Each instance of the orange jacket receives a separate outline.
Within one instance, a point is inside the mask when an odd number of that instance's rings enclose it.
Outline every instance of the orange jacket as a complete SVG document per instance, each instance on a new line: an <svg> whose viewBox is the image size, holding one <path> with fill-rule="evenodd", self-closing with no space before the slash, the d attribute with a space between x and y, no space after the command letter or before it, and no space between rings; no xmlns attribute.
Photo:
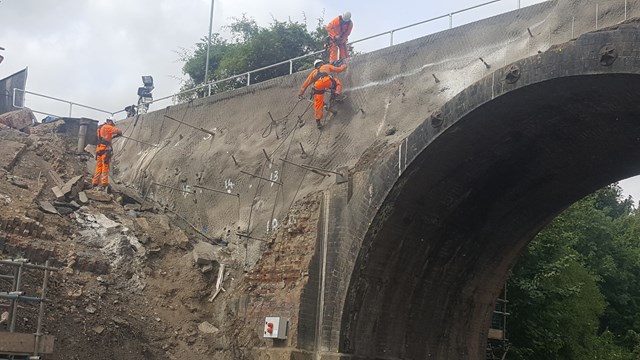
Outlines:
<svg viewBox="0 0 640 360"><path fill-rule="evenodd" d="M330 37L335 40L336 37L339 36L342 43L346 43L347 39L351 32L353 27L353 23L351 20L347 21L342 21L342 16L338 16L329 23L326 28Z"/></svg>
<svg viewBox="0 0 640 360"><path fill-rule="evenodd" d="M113 125L106 123L100 126L99 126L97 130L98 142L97 148L99 149L110 148L113 137L116 137L122 135L122 131Z"/></svg>
<svg viewBox="0 0 640 360"><path fill-rule="evenodd" d="M315 69L310 73L300 89L299 95L303 95L307 87L313 83L315 83L327 77L332 78L331 73L340 73L346 69L346 64L343 64L338 67L329 64L321 65L319 69Z"/></svg>

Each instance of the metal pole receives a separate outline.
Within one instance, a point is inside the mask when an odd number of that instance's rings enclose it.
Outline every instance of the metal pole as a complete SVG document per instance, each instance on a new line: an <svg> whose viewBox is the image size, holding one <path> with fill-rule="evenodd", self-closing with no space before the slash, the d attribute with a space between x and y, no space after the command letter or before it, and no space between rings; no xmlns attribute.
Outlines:
<svg viewBox="0 0 640 360"><path fill-rule="evenodd" d="M598 18L599 8L599 4L596 4L596 16L595 20L596 20L595 27L596 31L598 28Z"/></svg>
<svg viewBox="0 0 640 360"><path fill-rule="evenodd" d="M393 39L394 31L392 31L394 30L390 31L390 46L393 46Z"/></svg>
<svg viewBox="0 0 640 360"><path fill-rule="evenodd" d="M210 16L209 31L207 47L206 61L205 68L205 75L204 82L207 83L208 81L208 74L210 51L211 40L212 32L212 27L214 8L214 0L211 0L211 7Z"/></svg>
<svg viewBox="0 0 640 360"><path fill-rule="evenodd" d="M73 104L71 103L69 103L69 117L73 116L72 115L72 110Z"/></svg>
<svg viewBox="0 0 640 360"><path fill-rule="evenodd" d="M211 94L211 85L209 82L208 87L208 96L212 95Z"/></svg>
<svg viewBox="0 0 640 360"><path fill-rule="evenodd" d="M121 135L121 137L143 144L154 147L159 147L159 145L157 144L153 144L138 140L127 136Z"/></svg>
<svg viewBox="0 0 640 360"><path fill-rule="evenodd" d="M168 185L158 183L154 182L153 184L154 184L161 187L166 188L177 191L189 194L195 195L195 191L190 191L173 187Z"/></svg>
<svg viewBox="0 0 640 360"><path fill-rule="evenodd" d="M280 182L265 178L261 176L256 175L242 170L240 172L247 175L258 178L262 180L263 180L283 186L281 185L284 185Z"/></svg>
<svg viewBox="0 0 640 360"><path fill-rule="evenodd" d="M40 302L38 319L37 326L37 330L35 336L35 348L34 355L37 356L39 352L40 341L42 334L42 325L44 313L45 302L47 286L49 274L49 270L44 270L44 278L42 288L41 297L42 301ZM49 260L46 260L45 265L47 267L49 267Z"/></svg>
<svg viewBox="0 0 640 360"><path fill-rule="evenodd" d="M167 115L162 115L165 117L169 119L177 122L186 126L194 129L199 130L208 134L212 136L213 137L215 137L216 134L213 132L200 127L197 127L184 122Z"/></svg>
<svg viewBox="0 0 640 360"><path fill-rule="evenodd" d="M628 0L625 0L625 15L624 19L627 20L627 10Z"/></svg>
<svg viewBox="0 0 640 360"><path fill-rule="evenodd" d="M449 29L452 29L453 25L453 15L451 12L449 15Z"/></svg>
<svg viewBox="0 0 640 360"><path fill-rule="evenodd" d="M293 72L293 62L291 59L289 62L290 67L289 65L290 70L290 74L294 73Z"/></svg>
<svg viewBox="0 0 640 360"><path fill-rule="evenodd" d="M247 75L247 81L246 83L248 87L250 84L250 74L252 73L248 72Z"/></svg>
<svg viewBox="0 0 640 360"><path fill-rule="evenodd" d="M11 320L9 330L9 332L15 332L15 326L17 315L17 300L11 300ZM21 263L17 270L14 288L14 291L20 291L22 281L23 263Z"/></svg>
<svg viewBox="0 0 640 360"><path fill-rule="evenodd" d="M241 195L238 193L230 193L226 191L214 189L198 185L192 185L192 187L201 189L218 193L238 197Z"/></svg>
<svg viewBox="0 0 640 360"><path fill-rule="evenodd" d="M521 0L518 0L517 7L519 10L521 7Z"/></svg>
<svg viewBox="0 0 640 360"><path fill-rule="evenodd" d="M22 267L30 269L31 269L49 270L56 271L60 269L53 267L47 267L40 265L28 263L27 264L26 260L21 259L19 260L0 260L0 264L12 266L17 267Z"/></svg>
<svg viewBox="0 0 640 360"><path fill-rule="evenodd" d="M572 17L571 33L571 37L573 40L574 36L575 21L575 17Z"/></svg>
<svg viewBox="0 0 640 360"><path fill-rule="evenodd" d="M305 164L298 164L296 163L283 158L280 158L280 160L286 163L288 163L292 165L307 169L308 170L315 170L323 172L331 173L342 176L343 175L342 173L317 167Z"/></svg>

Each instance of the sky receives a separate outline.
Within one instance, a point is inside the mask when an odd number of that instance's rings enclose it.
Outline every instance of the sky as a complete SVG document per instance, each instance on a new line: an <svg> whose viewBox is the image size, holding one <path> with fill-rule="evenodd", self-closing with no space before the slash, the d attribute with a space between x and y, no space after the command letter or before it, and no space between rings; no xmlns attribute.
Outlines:
<svg viewBox="0 0 640 360"><path fill-rule="evenodd" d="M0 0L0 46L5 48L0 54L6 58L0 65L0 79L28 67L27 90L114 112L137 102L137 87L142 86L141 75L154 76L155 89L153 93L156 99L176 93L184 77L179 53L193 49L195 43L208 34L211 0ZM311 30L319 18L329 20L346 10L351 11L354 28L349 40L357 40L407 25L481 4L490 0L452 0L448 1L428 0L398 0L390 1L368 0L214 0L213 31L226 36L225 26L244 14L256 20L259 25L266 26L274 19L306 22ZM543 0L501 0L496 3L453 16L453 26L459 25L516 9L519 2L522 7L539 3ZM448 28L449 18L394 33L394 44ZM67 116L69 111L68 105L27 94L26 105L37 111ZM389 42L389 35L357 44L355 49L364 53L386 46ZM640 179L623 182L625 192L640 200ZM72 115L103 119L106 114L75 107ZM162 107L171 105L170 100L157 104ZM40 119L45 115L36 114Z"/></svg>

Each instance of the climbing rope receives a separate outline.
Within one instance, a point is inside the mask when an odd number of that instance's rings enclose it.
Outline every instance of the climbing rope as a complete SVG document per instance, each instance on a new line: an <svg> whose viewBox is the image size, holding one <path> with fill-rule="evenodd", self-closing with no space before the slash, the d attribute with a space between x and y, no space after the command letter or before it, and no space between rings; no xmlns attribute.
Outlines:
<svg viewBox="0 0 640 360"><path fill-rule="evenodd" d="M277 127L279 123L288 119L289 115L291 115L296 108L298 104L302 101L302 99L298 99L298 100L287 114L280 118L276 119L270 119L272 120L265 128L262 133L262 138L266 138L270 135L273 130L274 126ZM306 114L306 109L303 113L303 116L305 112Z"/></svg>

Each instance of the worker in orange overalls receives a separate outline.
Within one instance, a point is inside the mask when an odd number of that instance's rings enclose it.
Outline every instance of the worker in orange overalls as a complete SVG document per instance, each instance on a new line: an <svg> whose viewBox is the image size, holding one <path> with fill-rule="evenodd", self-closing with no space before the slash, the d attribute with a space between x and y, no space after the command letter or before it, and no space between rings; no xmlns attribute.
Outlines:
<svg viewBox="0 0 640 360"><path fill-rule="evenodd" d="M346 69L346 64L342 64L339 66L335 66L328 64L324 64L323 60L318 59L314 61L314 69L309 75L300 89L298 96L301 100L307 87L313 83L312 94L314 101L315 118L317 127L322 128L321 120L323 116L324 100L324 96L326 89L331 91L332 100L338 98L342 89L342 85L339 80L331 75L331 73L340 73Z"/></svg>
<svg viewBox="0 0 640 360"><path fill-rule="evenodd" d="M346 10L343 14L335 18L327 25L328 39L327 47L329 52L329 61L333 63L340 59L344 59L348 57L348 51L347 47L348 37L351 33L353 26L351 19L351 13Z"/></svg>
<svg viewBox="0 0 640 360"><path fill-rule="evenodd" d="M98 143L96 149L96 161L97 161L95 174L92 180L93 185L96 186L100 185L106 190L108 183L108 175L111 158L113 154L112 143L112 139L122 135L122 131L116 127L115 128L114 122L112 117L109 117L104 124L100 125L97 131Z"/></svg>

